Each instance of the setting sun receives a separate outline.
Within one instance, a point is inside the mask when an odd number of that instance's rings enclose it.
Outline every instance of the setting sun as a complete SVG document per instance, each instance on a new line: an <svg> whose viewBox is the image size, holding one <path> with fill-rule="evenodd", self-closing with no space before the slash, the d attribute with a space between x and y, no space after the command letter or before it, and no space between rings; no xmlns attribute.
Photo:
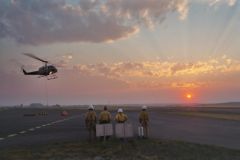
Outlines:
<svg viewBox="0 0 240 160"><path fill-rule="evenodd" d="M192 99L192 95L190 94L186 94L186 98L188 99Z"/></svg>

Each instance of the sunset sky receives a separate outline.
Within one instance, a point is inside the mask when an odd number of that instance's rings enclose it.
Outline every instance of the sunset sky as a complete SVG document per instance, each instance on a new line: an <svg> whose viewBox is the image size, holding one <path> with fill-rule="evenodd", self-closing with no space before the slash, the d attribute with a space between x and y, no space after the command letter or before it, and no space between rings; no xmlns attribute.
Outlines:
<svg viewBox="0 0 240 160"><path fill-rule="evenodd" d="M50 0L0 0L0 105L17 105L22 104L26 105L35 102L46 103L48 94L49 104L114 104L171 103L202 103L240 101L240 0L234 0ZM48 60L58 67L57 79L48 81L44 78L39 78L35 76L26 76L20 71L23 64L28 72L36 70L44 64L23 55L24 52L32 53L41 58Z"/></svg>

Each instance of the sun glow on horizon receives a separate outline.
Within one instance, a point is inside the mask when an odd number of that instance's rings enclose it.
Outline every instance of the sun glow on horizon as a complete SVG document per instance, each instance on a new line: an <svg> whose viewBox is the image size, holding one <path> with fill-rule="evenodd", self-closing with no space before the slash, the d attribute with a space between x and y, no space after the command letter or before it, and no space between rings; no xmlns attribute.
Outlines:
<svg viewBox="0 0 240 160"><path fill-rule="evenodd" d="M192 94L188 93L186 94L186 98L190 100L191 98L192 100Z"/></svg>

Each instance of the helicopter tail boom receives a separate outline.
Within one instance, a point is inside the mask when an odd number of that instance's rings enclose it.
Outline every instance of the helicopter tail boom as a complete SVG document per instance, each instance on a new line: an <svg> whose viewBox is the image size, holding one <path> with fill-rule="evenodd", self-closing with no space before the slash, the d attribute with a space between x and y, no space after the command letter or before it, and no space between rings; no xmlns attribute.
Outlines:
<svg viewBox="0 0 240 160"><path fill-rule="evenodd" d="M26 72L24 68L22 66L22 70L25 76L26 75L39 75L39 72L37 71L30 72Z"/></svg>

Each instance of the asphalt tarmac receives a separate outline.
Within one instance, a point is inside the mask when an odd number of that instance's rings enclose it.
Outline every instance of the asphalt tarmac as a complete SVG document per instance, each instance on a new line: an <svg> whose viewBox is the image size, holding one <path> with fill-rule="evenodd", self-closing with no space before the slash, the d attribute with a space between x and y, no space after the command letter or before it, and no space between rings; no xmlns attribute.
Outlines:
<svg viewBox="0 0 240 160"><path fill-rule="evenodd" d="M23 147L38 145L42 145L50 143L59 143L73 141L86 140L88 134L85 128L84 121L84 117L85 111L77 109L68 110L69 116L64 117L60 115L62 109L11 109L0 111L0 149L6 148ZM236 149L240 149L240 122L238 121L225 120L205 118L199 117L183 116L172 114L165 114L155 111L150 111L150 137L153 138L180 140L197 143L221 146ZM132 123L134 128L134 132L137 138L138 116L138 111L128 111L127 114L129 118L129 123ZM37 115L45 112L49 115ZM112 117L117 113L112 112ZM36 116L32 116L32 114L36 114Z"/></svg>

